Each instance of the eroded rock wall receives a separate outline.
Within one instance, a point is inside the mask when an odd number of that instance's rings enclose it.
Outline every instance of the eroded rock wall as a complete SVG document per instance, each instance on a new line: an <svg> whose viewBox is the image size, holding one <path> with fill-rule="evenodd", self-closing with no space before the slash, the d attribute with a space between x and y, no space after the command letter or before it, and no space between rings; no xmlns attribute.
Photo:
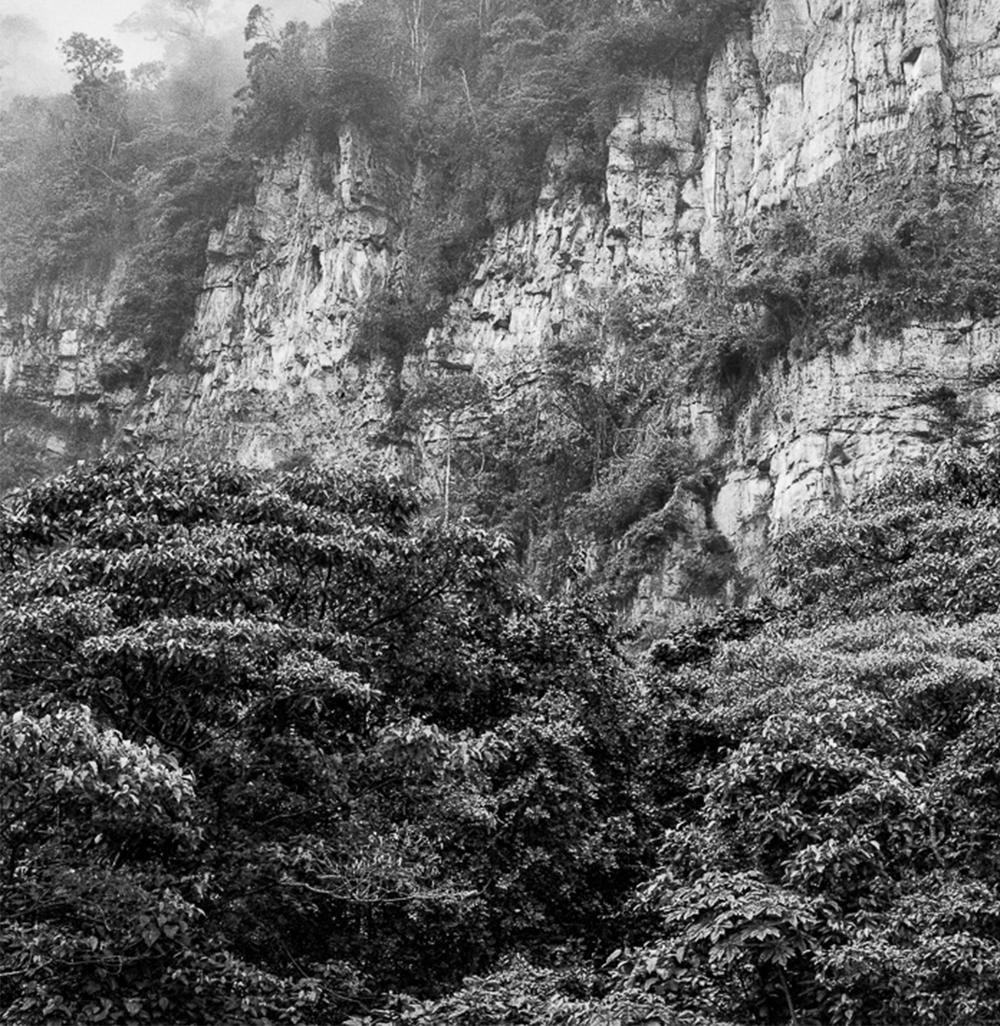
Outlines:
<svg viewBox="0 0 1000 1026"><path fill-rule="evenodd" d="M610 133L605 203L595 205L546 187L534 216L488 239L475 273L406 375L419 377L439 366L469 366L509 393L537 378L539 350L570 319L579 300L639 280L671 293L701 256L720 258L740 248L758 215L791 199L835 189L843 202L863 202L868 184L889 168L962 176L996 189L1000 149L1000 4L984 0L763 0L749 27L727 39L698 81L653 80ZM301 453L350 462L382 463L400 458L375 443L392 410L385 366L351 359L359 307L405 260L405 214L414 176L389 171L362 134L345 131L334 152L321 154L304 144L264 167L255 201L236 210L211 241L205 287L178 366L159 368L142 396L109 387L108 367L128 363L129 355L109 352L101 330L114 284L92 283L59 289L22 322L3 325L0 349L4 399L27 397L53 411L82 408L93 422L104 417L112 434L138 436L147 444L229 453L265 467ZM744 567L752 567L773 530L844 498L891 466L960 430L983 434L996 413L997 324L913 325L895 340L859 331L849 349L775 368L735 420L713 393L691 394L669 412L676 429L720 469L713 496L702 502L678 495L693 537L723 531ZM677 605L675 568L669 562L641 588L647 612L669 612ZM421 455L433 470L433 438Z"/></svg>
<svg viewBox="0 0 1000 1026"><path fill-rule="evenodd" d="M634 110L624 113L611 136L604 211L551 201L532 220L494 238L476 275L434 343L485 374L526 368L547 338L572 314L574 300L594 289L650 277L668 291L698 257L721 258L741 246L758 215L793 199L835 191L841 203L864 203L870 186L887 172L959 175L1000 197L1000 4L979 0L767 0L747 31L736 35L716 54L702 83L652 81ZM639 616L674 615L691 601L677 589L677 560L704 536L720 529L733 545L738 563L752 578L774 531L847 499L860 487L961 431L979 437L991 431L998 405L997 324L914 324L895 339L858 331L849 349L774 368L732 425L719 395L692 394L671 412L676 429L722 469L714 502L685 502L687 537L640 587Z"/></svg>
<svg viewBox="0 0 1000 1026"><path fill-rule="evenodd" d="M388 281L397 251L404 183L376 157L372 145L361 133L343 131L336 149L320 153L306 141L263 167L254 200L232 212L225 227L211 235L208 255L209 263L193 326L182 343L181 370L165 367L153 377L144 405L128 427L147 443L170 449L180 444L199 452L228 452L247 464L266 467L304 454L377 462L385 456L371 443L388 415L383 370L349 358L359 313L367 297Z"/></svg>
<svg viewBox="0 0 1000 1026"><path fill-rule="evenodd" d="M113 440L139 398L136 371L138 355L130 345L112 343L105 328L123 267L119 264L112 268L79 273L37 291L27 309L15 312L0 308L0 489L17 482L19 473L36 473L57 469L69 460L91 455Z"/></svg>

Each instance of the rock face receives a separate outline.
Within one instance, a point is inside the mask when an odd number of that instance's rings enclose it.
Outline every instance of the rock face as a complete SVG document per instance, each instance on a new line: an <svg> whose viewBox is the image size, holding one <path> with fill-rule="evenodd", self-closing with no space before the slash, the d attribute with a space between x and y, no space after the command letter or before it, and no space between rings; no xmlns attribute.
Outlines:
<svg viewBox="0 0 1000 1026"><path fill-rule="evenodd" d="M77 275L37 294L29 310L15 319L0 309L0 490L16 479L18 470L29 473L51 469L67 459L92 454L114 437L116 426L125 420L136 399L133 378L137 356L128 345L111 345L104 330L121 269L117 266L109 272Z"/></svg>
<svg viewBox="0 0 1000 1026"><path fill-rule="evenodd" d="M967 322L955 324L921 325L905 328L900 338L889 341L860 331L847 353L823 355L794 366L784 375L774 370L736 424L729 469L712 509L715 522L726 536L737 540L745 561L754 561L774 531L840 504L858 489L919 456L923 450L954 440L980 442L993 433L1000 410L1000 324Z"/></svg>
<svg viewBox="0 0 1000 1026"><path fill-rule="evenodd" d="M1000 195L1000 7L987 0L828 0L767 0L747 33L728 39L701 82L651 82L635 109L623 114L610 138L606 212L555 203L541 206L534 220L493 239L473 282L435 342L482 370L527 364L554 327L558 329L582 291L651 274L660 275L666 288L701 255L719 256L737 245L757 214L835 184L849 203L852 193L862 202L868 182L891 167L961 175ZM679 492L675 498L685 511L686 537L639 589L639 616L677 615L694 602L677 587L677 564L716 528L729 539L743 568L753 573L773 531L842 501L892 468L959 433L985 435L1000 406L997 378L998 324L913 325L894 340L859 331L848 351L774 368L729 431L713 395L693 395L672 416L702 457L722 455L723 472L714 501L696 504Z"/></svg>
<svg viewBox="0 0 1000 1026"><path fill-rule="evenodd" d="M349 358L358 313L369 294L387 281L397 247L400 182L376 161L370 143L346 130L334 154L318 154L305 142L263 168L254 203L235 209L223 230L212 234L209 245L209 264L193 327L183 342L184 373L166 368L154 378L144 407L129 429L165 448L180 444L209 452L230 452L247 464L267 467L298 454L332 452L345 461L374 457L370 441L386 417L384 381Z"/></svg>
<svg viewBox="0 0 1000 1026"><path fill-rule="evenodd" d="M652 81L634 109L624 113L611 135L607 180L607 211L544 201L532 222L519 225L493 239L471 287L464 294L443 334L449 343L475 354L531 349L563 316L579 289L649 271L670 274L688 268L699 254L711 256L730 247L756 215L824 182L849 157L873 176L891 166L920 164L941 172L972 167L983 182L996 182L1000 158L1000 10L989 0L950 0L947 11L937 0L768 0L753 21L752 32L731 38L714 58L703 83Z"/></svg>
<svg viewBox="0 0 1000 1026"><path fill-rule="evenodd" d="M867 183L889 167L969 178L1000 195L1000 4L988 0L763 0L748 29L726 40L699 81L652 80L610 133L606 204L595 206L545 190L534 216L489 239L473 277L427 342L425 363L472 367L494 382L531 381L540 347L567 321L580 297L642 279L670 292L701 256L718 257L739 247L759 213L836 186L846 202L863 202ZM184 341L185 368L162 368L132 409L127 392L109 395L95 369L116 360L101 349L100 327L110 285L52 296L45 317L5 326L0 351L4 397L28 397L56 412L75 402L122 430L168 448L183 443L265 466L304 452L341 460L386 461L386 452L373 445L390 411L385 368L348 359L360 306L405 257L405 211L412 182L385 170L362 135L346 132L334 156L316 156L305 144L264 168L254 204L239 208L210 243L210 263L194 327ZM695 448L722 467L715 489L704 502L676 496L694 538L723 532L744 567L752 567L773 530L839 501L892 466L957 433L983 435L1000 406L1000 324L913 324L897 340L858 331L848 350L774 368L732 426L725 422L716 396L692 395L670 415ZM648 613L677 612L675 560L639 588Z"/></svg>

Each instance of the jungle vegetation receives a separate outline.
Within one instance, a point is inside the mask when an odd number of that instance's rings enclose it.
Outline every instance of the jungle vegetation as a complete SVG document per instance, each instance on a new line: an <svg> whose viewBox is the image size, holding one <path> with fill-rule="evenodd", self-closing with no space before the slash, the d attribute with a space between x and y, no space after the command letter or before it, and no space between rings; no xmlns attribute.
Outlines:
<svg viewBox="0 0 1000 1026"><path fill-rule="evenodd" d="M1000 868L997 863L998 537L1000 453L954 449L877 487L841 513L785 537L774 556L773 605L737 610L665 635L641 658L595 603L539 600L524 585L506 543L467 524L422 518L414 495L398 483L311 469L262 474L227 466L110 457L12 495L0 511L0 1021L14 1023L411 1023L528 1024L961 1023L1000 1014Z"/></svg>

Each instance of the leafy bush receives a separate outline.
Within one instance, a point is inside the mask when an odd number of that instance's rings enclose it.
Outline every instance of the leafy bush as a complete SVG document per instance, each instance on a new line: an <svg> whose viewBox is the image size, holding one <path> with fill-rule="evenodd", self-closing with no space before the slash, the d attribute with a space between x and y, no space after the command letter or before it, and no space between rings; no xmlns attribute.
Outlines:
<svg viewBox="0 0 1000 1026"><path fill-rule="evenodd" d="M488 976L465 979L461 989L441 999L421 1002L402 995L370 1015L351 1019L344 1026L380 1026L392 1023L436 1024L444 1021L462 1026L634 1026L655 1022L668 1026L727 1026L714 1017L679 1013L658 997L636 990L603 995L596 974L577 966L562 970L540 969L521 959L513 959Z"/></svg>
<svg viewBox="0 0 1000 1026"><path fill-rule="evenodd" d="M406 357L414 353L418 344L422 341L440 313L440 299L437 309L425 305L429 297L423 296L424 303L410 295L401 294L390 289L382 289L371 294L359 311L351 352L355 360L366 361L376 358L382 359L398 379Z"/></svg>
<svg viewBox="0 0 1000 1026"><path fill-rule="evenodd" d="M709 670L693 672L706 688L707 718L729 741L727 753L701 776L702 810L681 829L667 834L661 870L640 893L641 906L659 917L655 937L624 954L617 971L632 984L740 1019L754 1012L782 1022L815 1014L836 1022L864 1019L942 1022L953 1016L993 1016L998 996L991 971L998 941L993 870L969 849L989 819L985 795L957 782L975 771L968 755L996 702L987 666L996 638L995 618L984 618L965 631L909 614L875 615L810 630L766 630L748 643L727 645Z"/></svg>
<svg viewBox="0 0 1000 1026"><path fill-rule="evenodd" d="M660 823L660 810L635 800L632 767L639 765L642 694L618 653L611 624L598 610L577 604L543 604L519 588L504 544L465 526L422 525L412 496L397 485L306 468L261 478L237 467L107 458L14 495L0 512L0 752L17 784L0 798L1 901L7 914L0 936L0 1013L19 1022L192 1021L329 1022L390 988L436 989L516 948L541 956L555 943L600 944L613 928L619 898L636 880Z"/></svg>
<svg viewBox="0 0 1000 1026"><path fill-rule="evenodd" d="M994 587L988 583L996 539L984 529L996 486L996 454L950 452L929 466L901 474L832 519L792 533L776 557L787 597L808 604L804 610L731 612L715 622L682 630L654 647L650 657L667 693L692 713L683 735L692 752L702 752L678 826L665 833L658 871L636 892L636 930L610 962L612 992L642 990L677 1010L745 1021L942 1022L990 1019L1000 1006L995 969L1000 951L993 772L998 696L992 668L999 637Z"/></svg>
<svg viewBox="0 0 1000 1026"><path fill-rule="evenodd" d="M870 608L944 614L966 618L998 610L998 581L993 550L998 540L997 507L1000 495L996 450L974 451L955 447L946 449L920 469L894 472L855 504L817 523L811 523L784 536L774 554L775 583L787 587L796 601L836 609Z"/></svg>
<svg viewBox="0 0 1000 1026"><path fill-rule="evenodd" d="M1000 237L987 199L961 182L942 185L934 177L887 174L863 198L844 204L837 196L776 212L764 218L738 260L729 268L704 266L688 285L687 298L665 318L674 334L689 337L690 367L706 381L740 393L777 359L790 355L806 358L823 349L848 345L858 327L868 326L882 333L896 333L912 321L993 317L999 310L997 298L1000 281Z"/></svg>

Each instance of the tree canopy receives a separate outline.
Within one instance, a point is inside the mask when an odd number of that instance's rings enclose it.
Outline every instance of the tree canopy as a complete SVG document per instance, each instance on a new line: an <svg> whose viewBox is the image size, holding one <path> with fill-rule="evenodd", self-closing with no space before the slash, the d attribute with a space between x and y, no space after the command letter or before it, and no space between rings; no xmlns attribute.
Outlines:
<svg viewBox="0 0 1000 1026"><path fill-rule="evenodd" d="M437 988L515 948L540 951L569 935L592 945L611 928L616 901L633 882L650 833L649 808L632 806L628 768L640 759L633 734L638 698L607 621L584 607L540 604L517 585L504 543L478 531L420 524L413 496L395 484L318 471L298 471L262 478L237 468L113 458L33 487L4 505L0 525L0 755L5 769L0 840L5 925L0 941L0 1017L21 1022L330 1021L389 988Z"/></svg>
<svg viewBox="0 0 1000 1026"><path fill-rule="evenodd" d="M260 475L235 467L113 458L16 493L0 514L0 896L7 914L0 937L0 1022L511 1023L588 1026L600 1023L963 1022L1000 1013L1000 867L996 858L1000 627L990 519L1000 458L956 449L880 488L816 528L792 534L777 551L781 605L733 612L662 638L640 665L623 655L621 638L593 605L542 602L523 589L504 542L467 526L424 517L413 494L391 482L310 469ZM918 575L894 547L919 513L934 574ZM968 604L956 603L959 541L975 567ZM835 544L855 561L838 576Z"/></svg>

